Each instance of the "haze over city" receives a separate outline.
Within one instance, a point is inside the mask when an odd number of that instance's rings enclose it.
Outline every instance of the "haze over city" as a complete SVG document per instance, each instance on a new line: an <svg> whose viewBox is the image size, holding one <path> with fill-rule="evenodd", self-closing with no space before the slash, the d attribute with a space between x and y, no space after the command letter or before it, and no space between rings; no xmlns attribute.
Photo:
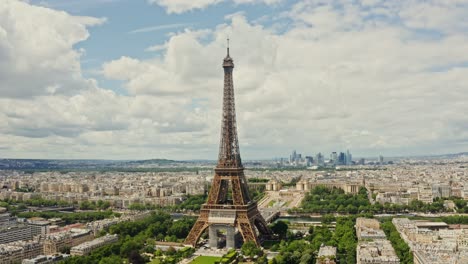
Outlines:
<svg viewBox="0 0 468 264"><path fill-rule="evenodd" d="M173 159L215 159L218 151L221 112L222 76L220 58L225 55L227 37L231 38L231 52L236 64L234 73L240 150L245 160L283 157L295 149L312 154L350 149L356 157L401 156L466 152L468 144L468 96L467 89L468 5L466 1L363 1L209 0L178 1L80 0L2 0L0 7L0 156L9 158L126 159L168 158Z"/></svg>

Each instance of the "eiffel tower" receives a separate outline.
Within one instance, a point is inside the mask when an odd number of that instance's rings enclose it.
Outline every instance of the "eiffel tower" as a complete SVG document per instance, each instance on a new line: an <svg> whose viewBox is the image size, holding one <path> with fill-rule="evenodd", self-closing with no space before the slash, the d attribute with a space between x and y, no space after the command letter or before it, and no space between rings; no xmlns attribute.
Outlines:
<svg viewBox="0 0 468 264"><path fill-rule="evenodd" d="M244 242L251 241L260 247L261 237L272 237L272 232L268 227L264 219L258 210L256 201L253 201L250 197L239 150L239 146L237 134L233 80L233 72L234 64L232 59L229 54L229 40L228 38L227 56L223 59L224 77L223 106L221 136L218 160L214 177L209 194L207 202L202 205L199 217L190 232L185 241L186 245L196 246L199 239L203 232L208 228L209 243L210 247L218 247L218 239L217 234L219 229L226 230L226 248L235 248L235 235L237 230L240 234Z"/></svg>

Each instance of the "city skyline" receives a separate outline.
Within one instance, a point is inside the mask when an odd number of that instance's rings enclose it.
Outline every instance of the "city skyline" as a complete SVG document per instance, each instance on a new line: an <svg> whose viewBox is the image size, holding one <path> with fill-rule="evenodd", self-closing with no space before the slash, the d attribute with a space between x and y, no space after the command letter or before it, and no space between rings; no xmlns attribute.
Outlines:
<svg viewBox="0 0 468 264"><path fill-rule="evenodd" d="M218 148L222 86L219 57L224 55L227 36L231 38L231 53L236 59L236 95L238 107L243 110L237 117L241 155L247 160L281 157L300 146L302 152L312 153L351 149L355 157L435 155L468 151L467 103L468 29L466 17L468 1L407 1L400 3L385 1L297 1L275 0L175 1L153 0L146 1L108 0L102 1L4 0L0 5L0 158L94 159L142 159L163 158L180 160L215 159Z"/></svg>

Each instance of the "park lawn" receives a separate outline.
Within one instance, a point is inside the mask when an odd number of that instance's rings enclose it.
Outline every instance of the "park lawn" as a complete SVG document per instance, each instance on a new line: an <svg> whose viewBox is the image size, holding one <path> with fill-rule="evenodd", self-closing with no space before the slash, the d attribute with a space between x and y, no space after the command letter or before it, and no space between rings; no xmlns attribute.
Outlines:
<svg viewBox="0 0 468 264"><path fill-rule="evenodd" d="M214 261L218 261L222 258L221 257L205 256L200 256L196 258L189 264L213 264L216 262Z"/></svg>
<svg viewBox="0 0 468 264"><path fill-rule="evenodd" d="M153 259L150 263L151 264L160 264L161 262L159 258L157 258Z"/></svg>

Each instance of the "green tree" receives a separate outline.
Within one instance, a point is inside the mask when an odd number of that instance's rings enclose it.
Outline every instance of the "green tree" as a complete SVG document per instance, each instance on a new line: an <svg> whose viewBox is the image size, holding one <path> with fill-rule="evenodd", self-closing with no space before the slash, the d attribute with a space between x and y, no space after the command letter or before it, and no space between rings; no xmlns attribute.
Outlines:
<svg viewBox="0 0 468 264"><path fill-rule="evenodd" d="M382 230L383 230L390 241L402 263L412 264L413 262L413 255L409 247L400 236L398 232L393 224L390 219L386 219L381 225Z"/></svg>
<svg viewBox="0 0 468 264"><path fill-rule="evenodd" d="M330 224L334 221L336 220L334 216L330 214L325 214L327 215L323 215L322 218L322 223L325 224Z"/></svg>
<svg viewBox="0 0 468 264"><path fill-rule="evenodd" d="M286 236L288 229L288 225L286 222L282 221L278 221L271 225L271 229L274 233L278 235L280 239L282 239Z"/></svg>
<svg viewBox="0 0 468 264"><path fill-rule="evenodd" d="M129 263L136 264L142 264L146 263L146 261L138 251L139 250L132 250L129 254L128 258L129 262Z"/></svg>
<svg viewBox="0 0 468 264"><path fill-rule="evenodd" d="M168 231L168 235L173 235L177 237L178 238L185 238L188 234L196 219L192 218L184 217L178 221L174 222Z"/></svg>
<svg viewBox="0 0 468 264"><path fill-rule="evenodd" d="M123 243L120 249L120 254L122 257L126 257L129 256L132 251L137 250L140 248L140 245L139 245L134 241L129 238L128 240Z"/></svg>
<svg viewBox="0 0 468 264"><path fill-rule="evenodd" d="M92 210L96 209L96 205L88 201L84 201L80 203L79 209L82 210Z"/></svg>
<svg viewBox="0 0 468 264"><path fill-rule="evenodd" d="M116 255L112 255L112 256L102 258L99 262L99 264L119 264L123 263L123 261L120 256Z"/></svg>
<svg viewBox="0 0 468 264"><path fill-rule="evenodd" d="M258 256L262 255L263 252L262 252L261 248L257 247L257 245L252 241L248 241L242 244L241 251L244 256L254 257L256 255Z"/></svg>
<svg viewBox="0 0 468 264"><path fill-rule="evenodd" d="M260 257L255 261L255 264L268 264L268 260L266 256L264 255Z"/></svg>

